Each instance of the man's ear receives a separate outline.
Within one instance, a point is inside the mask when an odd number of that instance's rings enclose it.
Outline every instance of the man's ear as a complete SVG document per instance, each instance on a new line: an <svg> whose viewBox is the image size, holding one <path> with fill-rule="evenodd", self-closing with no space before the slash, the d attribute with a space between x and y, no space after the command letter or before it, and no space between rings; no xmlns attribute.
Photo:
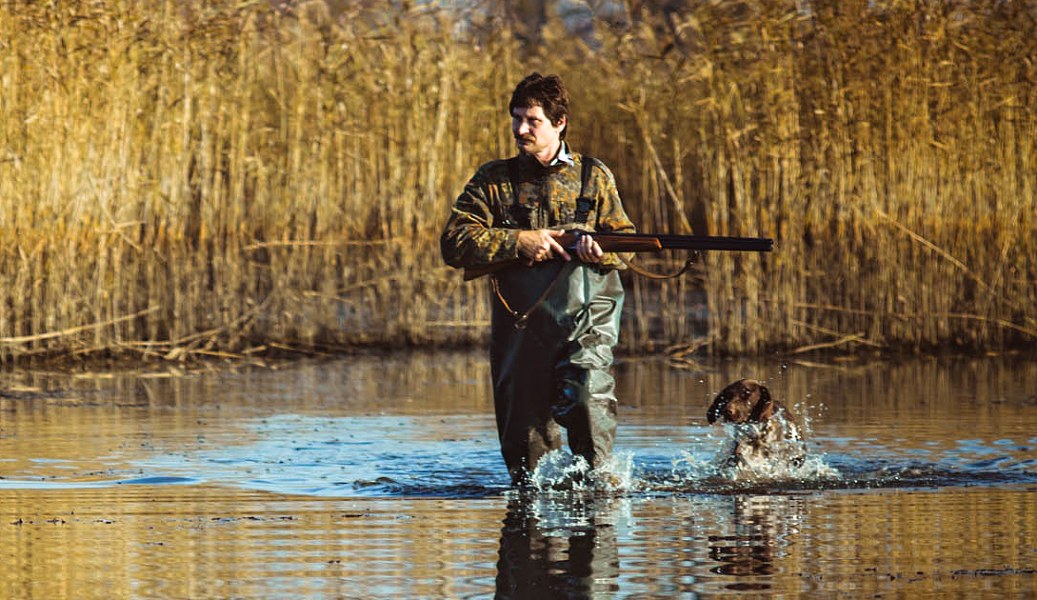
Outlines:
<svg viewBox="0 0 1037 600"><path fill-rule="evenodd" d="M758 391L760 397L750 413L749 422L761 422L770 418L774 413L774 404L768 390L765 386L760 385Z"/></svg>

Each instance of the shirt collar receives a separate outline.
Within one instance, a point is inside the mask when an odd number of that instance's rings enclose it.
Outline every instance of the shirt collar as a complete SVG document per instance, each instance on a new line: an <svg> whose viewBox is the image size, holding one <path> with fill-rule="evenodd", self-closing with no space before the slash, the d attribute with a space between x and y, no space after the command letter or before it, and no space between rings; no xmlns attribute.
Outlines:
<svg viewBox="0 0 1037 600"><path fill-rule="evenodd" d="M568 149L566 142L562 141L560 149L557 155L548 166L557 166L563 164L571 166L575 166L575 161Z"/></svg>

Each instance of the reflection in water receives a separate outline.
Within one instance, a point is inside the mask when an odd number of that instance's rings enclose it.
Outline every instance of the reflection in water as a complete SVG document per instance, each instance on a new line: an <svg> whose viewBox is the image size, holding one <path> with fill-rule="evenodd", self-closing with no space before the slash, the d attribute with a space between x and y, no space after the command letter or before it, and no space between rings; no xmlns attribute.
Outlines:
<svg viewBox="0 0 1037 600"><path fill-rule="evenodd" d="M501 533L497 581L497 597L513 599L536 598L591 598L612 597L619 590L630 590L629 579L640 579L641 573L630 573L632 565L621 565L622 534L632 528L631 499L586 493L534 494L516 493L510 500ZM773 588L772 577L794 543L806 511L804 497L780 495L735 495L714 497L694 503L695 513L690 517L696 524L692 534L660 540L685 558L675 565L680 574L671 592L690 591L689 585L707 569L718 578L710 583L720 589L743 591L764 591Z"/></svg>
<svg viewBox="0 0 1037 600"><path fill-rule="evenodd" d="M796 497L739 495L730 498L733 505L728 524L729 532L709 535L710 557L720 564L711 569L712 573L734 577L725 587L735 590L766 590L772 588L768 577L746 579L751 576L772 576L776 570L775 563L782 558L788 545L792 542L791 537L797 533L797 526L803 511L802 500Z"/></svg>
<svg viewBox="0 0 1037 600"><path fill-rule="evenodd" d="M509 501L507 514L501 532L496 596L503 599L582 598L609 597L619 589L618 581L620 573L616 528L622 499L579 495L529 495L521 494Z"/></svg>

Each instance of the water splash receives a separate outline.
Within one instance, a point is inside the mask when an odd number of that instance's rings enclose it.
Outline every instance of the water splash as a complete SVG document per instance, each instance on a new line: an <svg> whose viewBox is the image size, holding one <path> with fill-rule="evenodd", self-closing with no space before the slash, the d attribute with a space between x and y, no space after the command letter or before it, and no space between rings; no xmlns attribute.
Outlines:
<svg viewBox="0 0 1037 600"><path fill-rule="evenodd" d="M732 463L727 457L718 454L715 460L720 466L718 475L733 482L750 482L755 483L791 481L802 482L838 481L841 477L841 472L825 463L824 457L808 454L795 461L767 460L754 460Z"/></svg>
<svg viewBox="0 0 1037 600"><path fill-rule="evenodd" d="M575 456L563 450L555 450L543 456L530 477L530 483L533 489L542 494L579 492L584 493L618 493L633 488L633 454L628 452L615 453L603 464L594 470L582 456Z"/></svg>
<svg viewBox="0 0 1037 600"><path fill-rule="evenodd" d="M668 485L690 484L695 485L707 482L744 484L832 482L840 480L842 476L837 469L827 464L824 454L813 453L807 443L802 438L794 423L787 422L782 424L792 434L787 438L765 439L762 444L753 443L767 436L763 424L725 424L722 429L723 435L715 454L705 457L698 456L686 451L673 461Z"/></svg>

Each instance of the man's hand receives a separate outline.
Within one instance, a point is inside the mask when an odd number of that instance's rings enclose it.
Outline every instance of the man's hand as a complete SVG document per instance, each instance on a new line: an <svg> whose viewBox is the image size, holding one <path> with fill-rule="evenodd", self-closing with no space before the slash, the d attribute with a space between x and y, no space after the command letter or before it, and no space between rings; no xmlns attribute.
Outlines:
<svg viewBox="0 0 1037 600"><path fill-rule="evenodd" d="M558 257L568 261L572 258L556 239L565 233L561 230L547 229L538 230L523 230L518 233L517 248L519 255L526 260L528 265ZM578 237L575 251L581 261L588 263L599 263L604 253L596 241L590 235Z"/></svg>
<svg viewBox="0 0 1037 600"><path fill-rule="evenodd" d="M538 230L523 230L518 233L517 242L517 249L520 256L526 259L529 266L537 262L549 260L557 256L569 261L571 257L556 239L564 233L560 230L546 229Z"/></svg>
<svg viewBox="0 0 1037 600"><path fill-rule="evenodd" d="M600 263L604 253L598 243L589 235L582 235L578 237L575 250L580 260L584 262L593 264Z"/></svg>

